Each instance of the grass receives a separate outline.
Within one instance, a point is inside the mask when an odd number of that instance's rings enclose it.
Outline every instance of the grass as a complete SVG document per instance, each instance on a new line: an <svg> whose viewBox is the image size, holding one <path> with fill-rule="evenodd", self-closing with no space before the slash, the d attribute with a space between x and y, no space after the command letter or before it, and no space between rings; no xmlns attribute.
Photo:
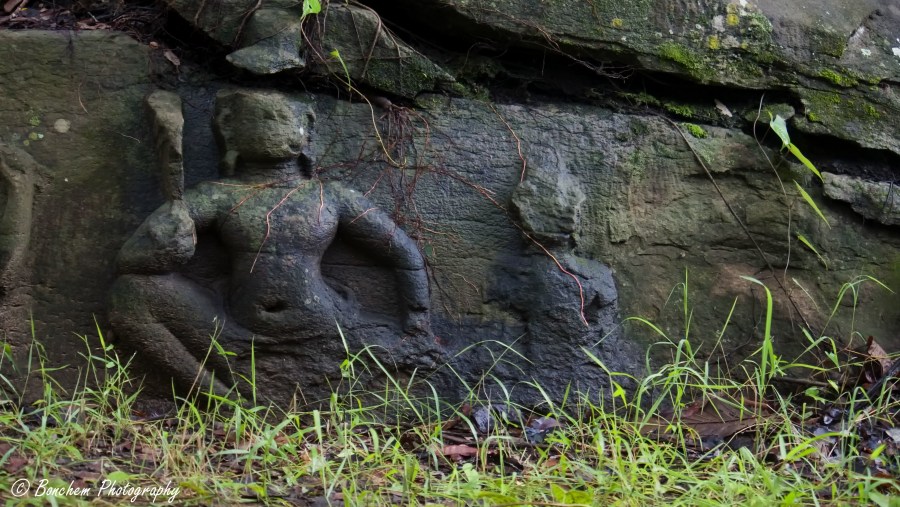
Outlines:
<svg viewBox="0 0 900 507"><path fill-rule="evenodd" d="M206 505L259 504L284 505L435 505L550 506L601 505L897 505L898 447L884 434L872 441L873 428L892 430L897 405L887 387L870 399L863 388L832 382L792 393L772 389L790 368L825 376L851 367L833 340L809 335L809 351L830 350L825 364L783 361L773 349L771 309L766 317L766 332L759 350L728 374L720 374L697 353L690 340L691 317L686 276L684 283L684 335L673 340L651 321L633 317L629 325L647 326L671 352L671 361L642 377L635 392L626 392L617 381L629 376L611 371L609 396L601 398L571 392L562 400L549 399L533 413L502 400L479 400L475 392L462 405L442 400L434 390L415 388L392 379L370 349L348 354L341 368L345 375L326 408L302 411L260 405L237 394L228 398L205 393L175 398L171 413L145 414L136 409L138 387L129 374L129 365L98 331L99 350L92 352L85 337L86 365L79 383L71 392L55 383L38 344L31 345L29 373L45 386L38 401L26 407L3 373L13 366L9 347L0 358L0 380L10 395L0 414L0 497L9 505L76 505L94 503ZM384 391L366 392L358 377L380 371L388 379ZM863 280L856 280L840 293L852 294ZM14 497L23 481L30 485L22 498ZM820 414L837 414L827 423ZM493 428L485 433L485 415Z"/></svg>

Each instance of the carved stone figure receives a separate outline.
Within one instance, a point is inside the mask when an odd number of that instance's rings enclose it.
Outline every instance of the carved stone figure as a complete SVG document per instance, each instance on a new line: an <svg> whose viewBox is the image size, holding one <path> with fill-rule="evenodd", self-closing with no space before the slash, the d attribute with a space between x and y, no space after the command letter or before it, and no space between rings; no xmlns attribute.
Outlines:
<svg viewBox="0 0 900 507"><path fill-rule="evenodd" d="M522 341L523 354L534 364L534 377L547 381L549 395L559 398L564 397L567 384L580 391L609 394L612 379L626 385L630 382L624 378L611 379L610 374L597 364L594 358L625 371L636 371L639 366L632 358L640 357L640 350L623 335L620 325L617 289L611 268L596 260L577 255L578 238L583 228L582 217L586 194L579 179L569 171L564 156L552 149L537 157L528 174L512 194L511 207L519 218L522 229L536 246L527 260L516 263L518 272L509 278L521 281L522 286L510 291L506 298L526 316L527 334Z"/></svg>
<svg viewBox="0 0 900 507"><path fill-rule="evenodd" d="M38 165L29 154L18 148L0 143L0 200L0 253L0 296L4 296L18 283L23 284L22 275L26 262L26 253L31 237L32 212L35 188L39 174Z"/></svg>
<svg viewBox="0 0 900 507"><path fill-rule="evenodd" d="M247 356L252 348L288 355L306 347L315 347L323 340L339 340L336 322L346 329L359 323L349 292L328 285L320 270L323 254L337 236L394 268L404 307L401 332L429 340L429 289L424 262L414 242L386 215L357 192L310 177L310 161L302 155L311 114L279 94L255 91L221 92L217 98L214 127L233 176L202 183L183 192L176 187L182 179L172 177L172 156L164 161L169 201L152 213L125 244L117 257L118 277L110 299L110 320L117 337L141 352L140 358L166 370L183 390L198 382L210 385L218 392L225 392L231 365L210 346L214 323L219 328L217 340L224 350ZM173 107L157 95L150 105L158 120ZM171 151L171 141L165 141L162 148Z"/></svg>

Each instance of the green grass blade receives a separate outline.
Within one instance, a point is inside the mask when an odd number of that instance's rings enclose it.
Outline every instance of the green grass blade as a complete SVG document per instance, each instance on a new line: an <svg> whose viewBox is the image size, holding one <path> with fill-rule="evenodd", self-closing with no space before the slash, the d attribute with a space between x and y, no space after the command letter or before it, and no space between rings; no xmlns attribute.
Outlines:
<svg viewBox="0 0 900 507"><path fill-rule="evenodd" d="M348 88L352 88L352 80L347 66L338 49L335 49L330 52L330 56L336 59L340 64L343 70Z"/></svg>
<svg viewBox="0 0 900 507"><path fill-rule="evenodd" d="M815 254L819 260L824 266L828 270L828 264L824 257L820 253L811 243L804 235L797 233L796 236L798 240Z"/></svg>
<svg viewBox="0 0 900 507"><path fill-rule="evenodd" d="M741 278L761 286L765 289L766 297L765 330L761 349L760 368L760 376L758 384L759 394L762 394L766 383L770 380L768 375L774 375L777 364L773 346L772 337L773 301L771 292L764 283L754 278L746 276L741 276Z"/></svg>
<svg viewBox="0 0 900 507"><path fill-rule="evenodd" d="M812 198L800 185L800 184L794 181L797 189L801 196L806 202L818 215L825 223L827 225L830 227L830 225L828 221L820 209Z"/></svg>
<svg viewBox="0 0 900 507"><path fill-rule="evenodd" d="M811 161L806 158L794 144L790 143L786 145L790 153L794 155L798 160L812 172L822 181L824 180L821 174L817 168L813 165Z"/></svg>

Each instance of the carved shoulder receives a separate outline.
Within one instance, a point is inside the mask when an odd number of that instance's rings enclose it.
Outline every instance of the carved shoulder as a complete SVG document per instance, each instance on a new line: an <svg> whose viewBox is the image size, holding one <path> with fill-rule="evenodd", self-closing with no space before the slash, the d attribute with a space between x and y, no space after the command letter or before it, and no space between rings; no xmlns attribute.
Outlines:
<svg viewBox="0 0 900 507"><path fill-rule="evenodd" d="M235 190L226 183L210 182L203 182L185 191L184 200L190 216L198 230L202 230L211 226L221 217L226 215L235 204Z"/></svg>

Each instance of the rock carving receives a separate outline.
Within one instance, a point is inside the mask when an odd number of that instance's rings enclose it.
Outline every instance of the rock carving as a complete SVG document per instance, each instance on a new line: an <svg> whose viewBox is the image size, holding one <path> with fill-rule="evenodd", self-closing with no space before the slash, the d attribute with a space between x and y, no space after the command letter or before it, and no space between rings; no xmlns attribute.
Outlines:
<svg viewBox="0 0 900 507"><path fill-rule="evenodd" d="M585 351L602 361L632 371L639 367L629 359L639 356L638 349L623 336L619 323L618 293L611 269L601 262L575 254L582 227L582 215L586 195L581 181L568 170L564 156L551 150L535 158L528 174L512 194L511 207L518 217L522 229L536 246L530 258L517 263L521 271L509 278L523 281L521 286L504 297L526 316L527 333L522 342L523 353L537 367L533 377L553 378L551 396L564 396L561 386L571 383L583 391L602 391L610 387L610 377Z"/></svg>
<svg viewBox="0 0 900 507"><path fill-rule="evenodd" d="M323 254L337 236L394 268L404 307L400 310L403 334L429 337L429 289L424 262L414 242L386 215L357 192L310 177L308 160L302 154L311 117L281 94L253 91L228 91L217 96L214 126L227 163L233 167L233 176L201 183L181 193L171 171L173 156L163 161L169 201L152 213L125 244L116 259L119 276L110 295L110 321L117 336L142 353L142 358L167 371L183 391L198 381L224 394L229 367L224 356L210 350L214 320L219 328L217 342L227 351L247 356L252 348L290 355L299 348L315 347L318 340L338 340L337 321L346 330L359 320L350 292L328 285L320 270ZM148 100L160 126L160 111L171 111L174 98L155 95ZM160 143L162 151L170 152L176 136Z"/></svg>
<svg viewBox="0 0 900 507"><path fill-rule="evenodd" d="M14 287L15 281L21 279L21 274L27 261L26 253L31 239L32 213L36 181L39 176L38 166L31 156L21 149L0 143L0 205L0 261L0 295L4 295Z"/></svg>

